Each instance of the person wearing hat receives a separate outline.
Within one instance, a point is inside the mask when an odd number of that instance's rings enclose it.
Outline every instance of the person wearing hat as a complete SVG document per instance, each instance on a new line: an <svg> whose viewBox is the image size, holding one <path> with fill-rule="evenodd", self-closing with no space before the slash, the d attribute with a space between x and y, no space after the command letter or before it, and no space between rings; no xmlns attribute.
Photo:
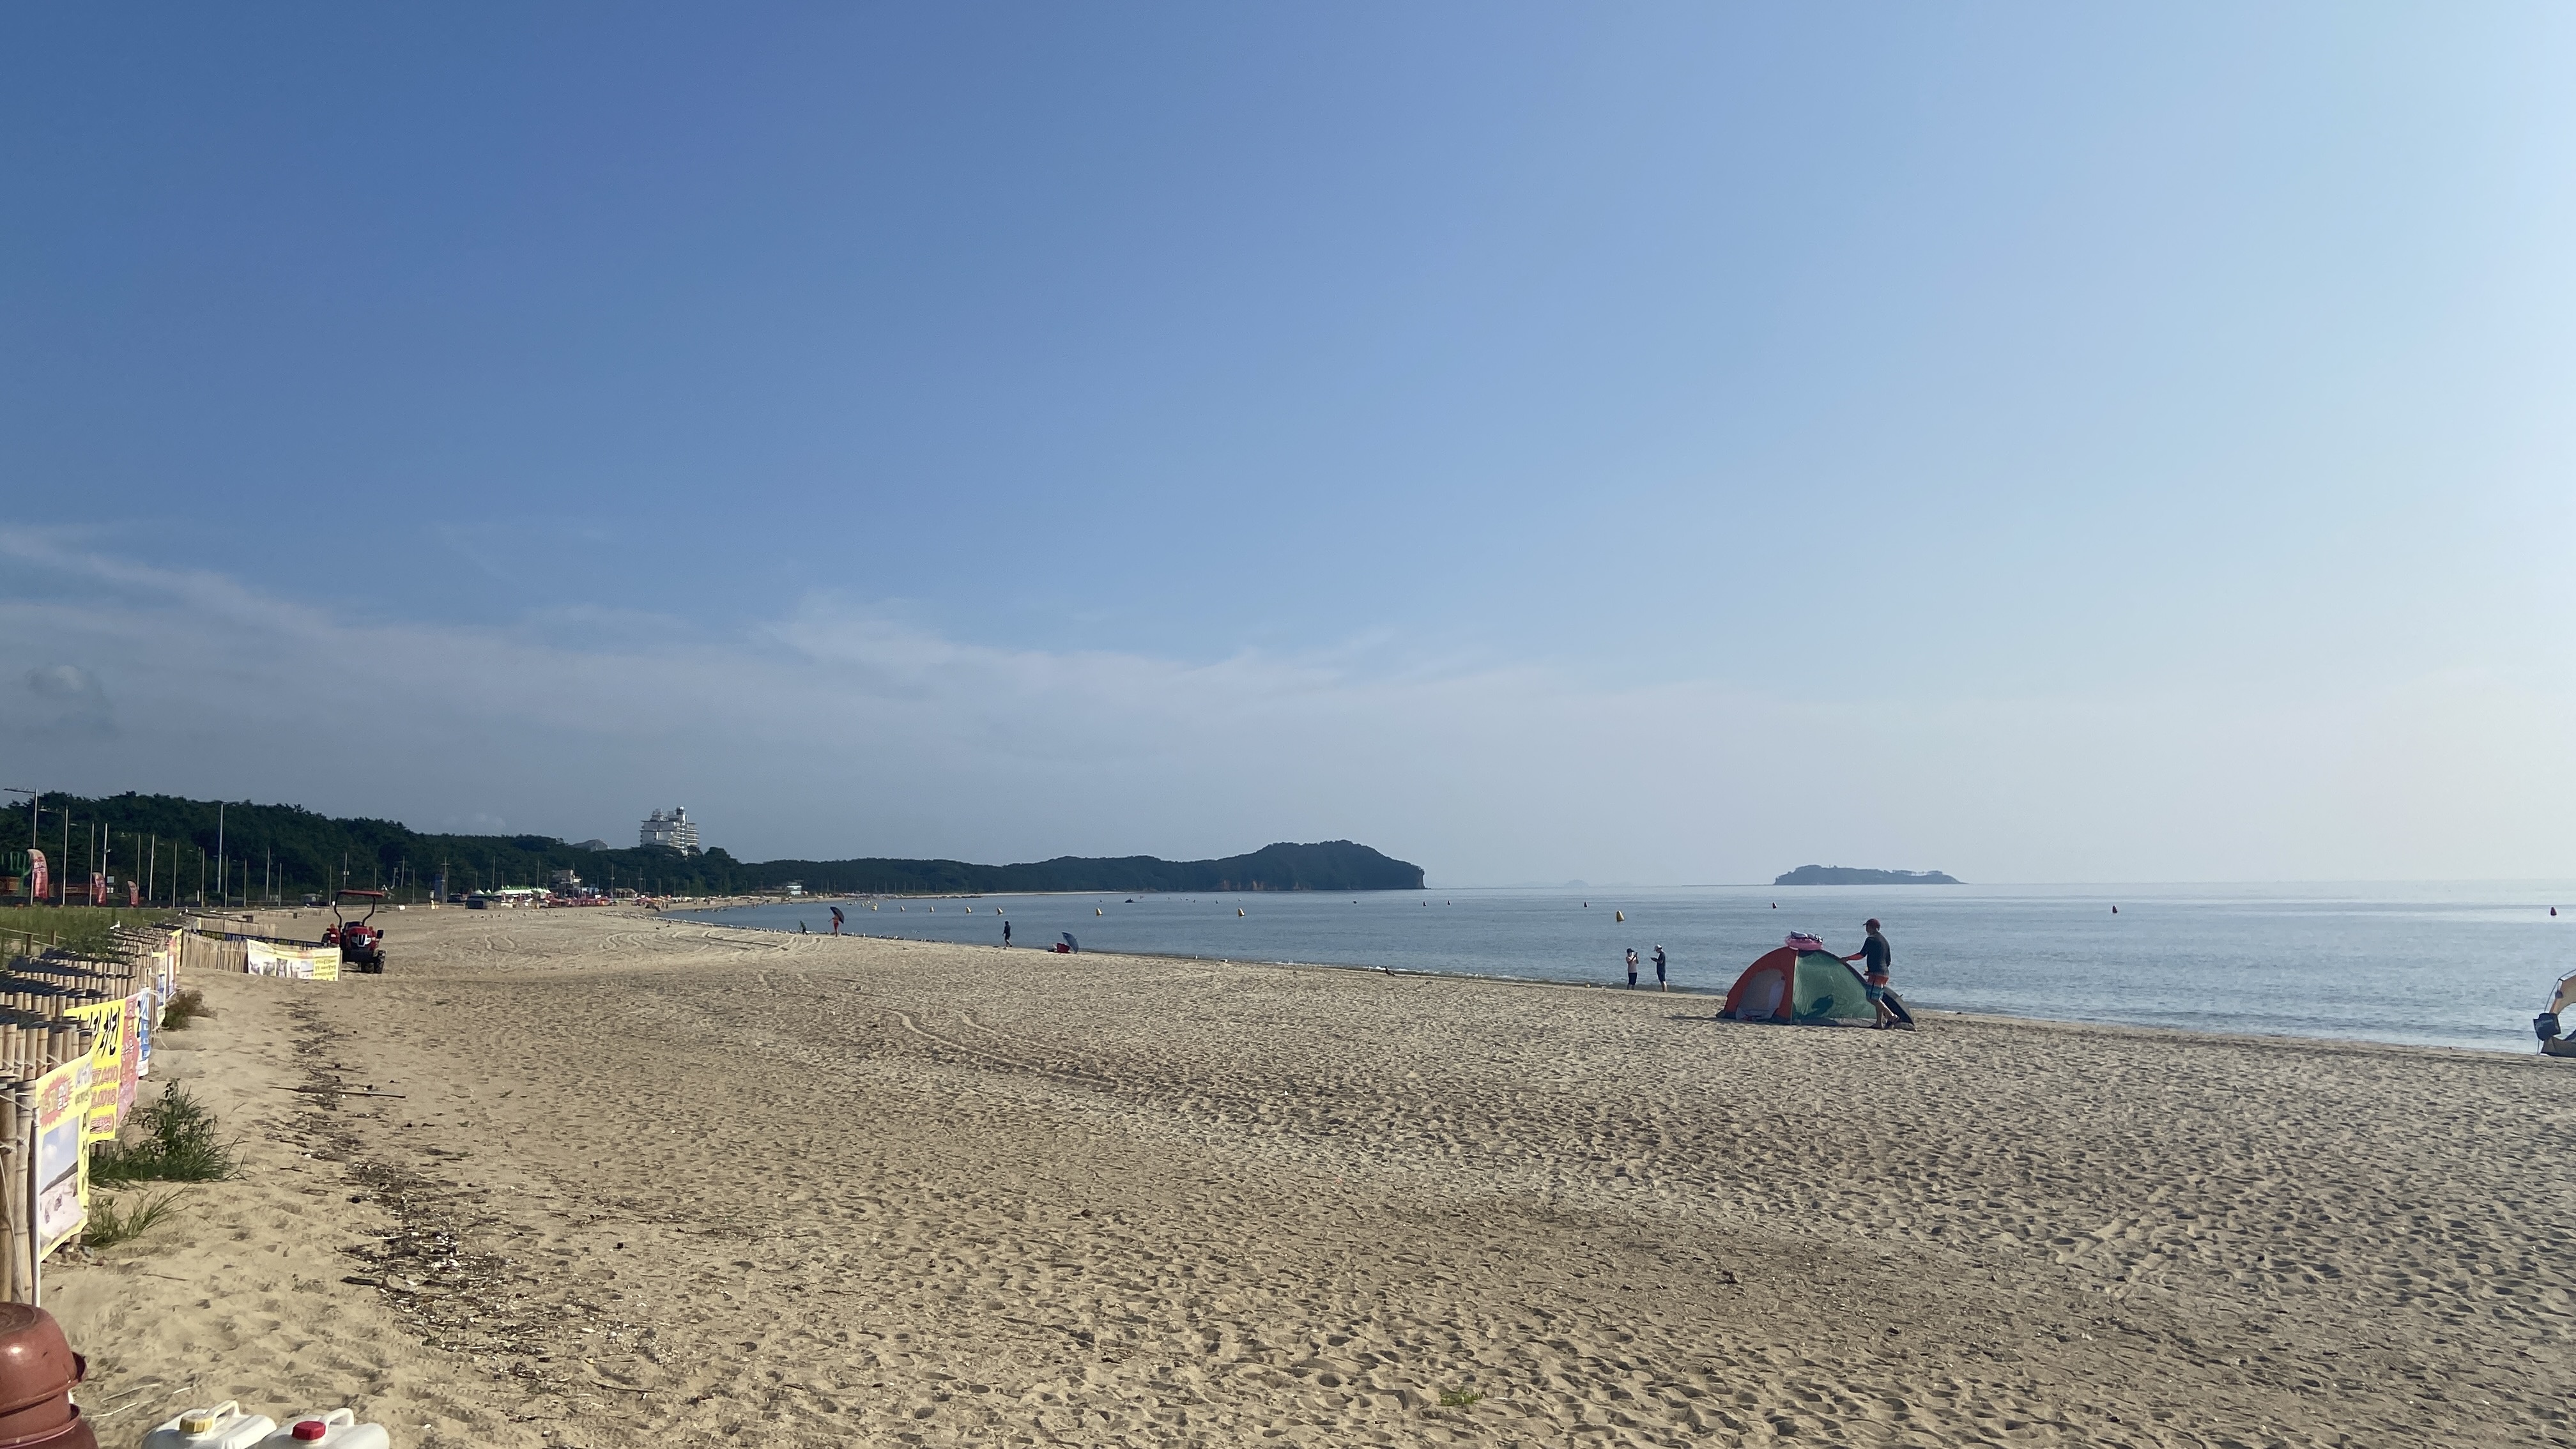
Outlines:
<svg viewBox="0 0 2576 1449"><path fill-rule="evenodd" d="M1892 961L1892 948L1881 933L1880 922L1874 918L1865 921L1866 939L1862 950L1842 959L1846 962L1865 960L1864 977L1866 995L1876 1013L1875 1028L1884 1029L1893 1022L1894 1016L1885 999L1890 982L1890 965Z"/></svg>
<svg viewBox="0 0 2576 1449"><path fill-rule="evenodd" d="M1654 947L1651 959L1655 969L1659 991L1667 991L1667 958L1664 948L1659 944Z"/></svg>

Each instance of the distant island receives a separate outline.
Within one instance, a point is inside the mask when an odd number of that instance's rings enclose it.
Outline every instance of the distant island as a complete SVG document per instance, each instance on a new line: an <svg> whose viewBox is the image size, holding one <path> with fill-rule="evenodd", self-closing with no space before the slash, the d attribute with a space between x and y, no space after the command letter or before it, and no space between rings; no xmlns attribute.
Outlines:
<svg viewBox="0 0 2576 1449"><path fill-rule="evenodd" d="M1774 885L1955 885L1963 883L1949 875L1938 871L1920 872L1828 866L1810 864L1795 869L1776 878Z"/></svg>
<svg viewBox="0 0 2576 1449"><path fill-rule="evenodd" d="M547 886L564 875L588 884L667 895L771 894L794 882L814 894L878 894L1420 890L1424 869L1347 840L1273 844L1247 854L1209 860L1063 857L1021 864L991 865L938 859L738 860L719 845L700 850L663 845L612 846L596 838L574 844L545 834L469 835L418 832L389 819L327 817L300 807L129 793L103 797L45 796L46 829L56 829L55 811L69 813L73 860L55 865L56 876L81 879L93 869L150 882L154 901L195 897L201 861L220 849L230 864L220 872L228 898L240 899L247 881L253 894L291 900L338 886L392 888L402 900L423 899L443 871L452 895L506 886ZM91 863L85 848L91 827L104 828L115 849L104 863Z"/></svg>

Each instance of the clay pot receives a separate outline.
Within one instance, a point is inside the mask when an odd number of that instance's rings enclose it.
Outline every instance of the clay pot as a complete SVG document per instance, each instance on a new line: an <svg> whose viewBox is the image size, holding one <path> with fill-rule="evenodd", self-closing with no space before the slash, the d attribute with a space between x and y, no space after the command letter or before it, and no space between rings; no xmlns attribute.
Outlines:
<svg viewBox="0 0 2576 1449"><path fill-rule="evenodd" d="M85 1441L89 1434L67 1394L86 1377L86 1358L72 1351L58 1323L48 1312L24 1304L0 1303L0 1449L15 1449L73 1443L66 1435L76 1427Z"/></svg>
<svg viewBox="0 0 2576 1449"><path fill-rule="evenodd" d="M97 1449L97 1442L92 1428L76 1408L71 1408L71 1419L49 1432L41 1432L28 1437L0 1439L0 1449Z"/></svg>
<svg viewBox="0 0 2576 1449"><path fill-rule="evenodd" d="M57 1321L45 1310L24 1304L0 1303L0 1415L65 1394L86 1377L86 1359L72 1350Z"/></svg>
<svg viewBox="0 0 2576 1449"><path fill-rule="evenodd" d="M65 1391L0 1415L0 1449L20 1449L24 1446L48 1444L81 1415Z"/></svg>

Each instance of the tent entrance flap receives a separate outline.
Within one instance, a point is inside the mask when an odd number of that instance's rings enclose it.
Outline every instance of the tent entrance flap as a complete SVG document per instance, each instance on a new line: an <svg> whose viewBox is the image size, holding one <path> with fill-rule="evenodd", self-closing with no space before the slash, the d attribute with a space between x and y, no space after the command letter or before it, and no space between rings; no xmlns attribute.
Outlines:
<svg viewBox="0 0 2576 1449"><path fill-rule="evenodd" d="M1783 1003L1795 1000L1792 988L1797 954L1783 947L1766 953L1746 968L1731 988L1721 1010L1721 1015L1746 1020L1785 1019L1788 1013L1782 1010Z"/></svg>

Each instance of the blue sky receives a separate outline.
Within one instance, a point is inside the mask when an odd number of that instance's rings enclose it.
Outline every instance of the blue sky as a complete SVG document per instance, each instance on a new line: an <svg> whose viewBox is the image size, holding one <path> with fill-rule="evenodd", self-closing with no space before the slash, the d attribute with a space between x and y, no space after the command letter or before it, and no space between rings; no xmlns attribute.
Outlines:
<svg viewBox="0 0 2576 1449"><path fill-rule="evenodd" d="M2576 380L2576 17L2549 7L1012 7L205 9L24 10L0 22L0 527L0 719L43 784L276 798L423 824L622 836L647 805L686 803L729 848L760 854L1226 853L1277 838L1360 837L1427 865L1436 881L1753 879L1810 860L1945 868L1982 880L2576 876L2569 559Z"/></svg>

